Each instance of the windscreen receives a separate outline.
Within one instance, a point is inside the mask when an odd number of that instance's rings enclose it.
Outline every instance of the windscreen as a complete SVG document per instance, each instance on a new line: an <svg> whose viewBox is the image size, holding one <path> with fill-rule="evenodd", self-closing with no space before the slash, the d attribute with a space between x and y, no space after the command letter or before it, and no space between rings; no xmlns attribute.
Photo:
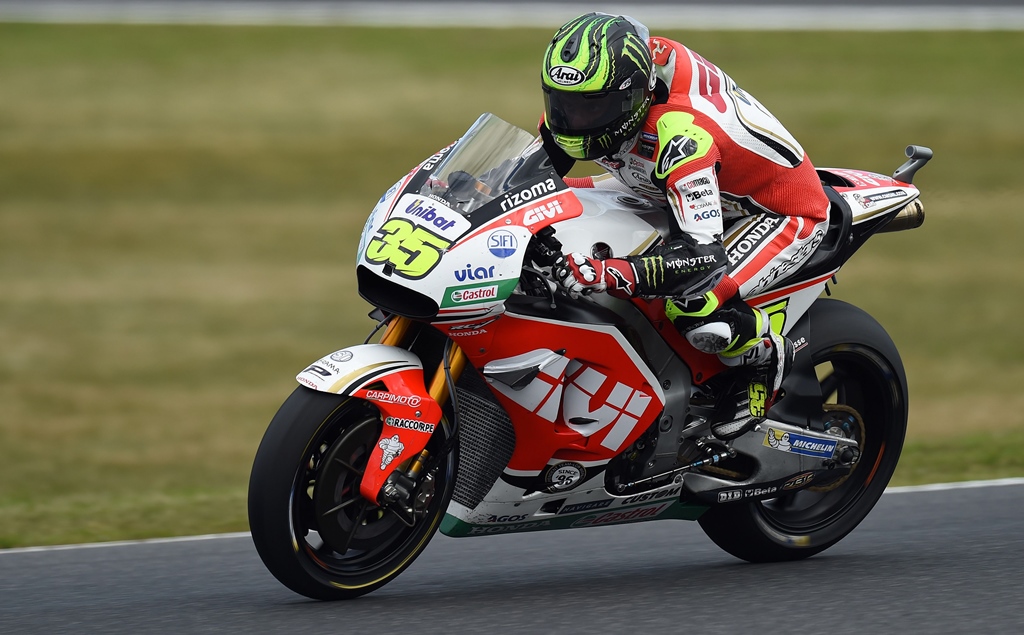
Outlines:
<svg viewBox="0 0 1024 635"><path fill-rule="evenodd" d="M541 150L541 139L487 112L480 117L436 168L419 193L432 196L443 200L460 214L467 215L540 171L541 162L535 160L534 154Z"/></svg>

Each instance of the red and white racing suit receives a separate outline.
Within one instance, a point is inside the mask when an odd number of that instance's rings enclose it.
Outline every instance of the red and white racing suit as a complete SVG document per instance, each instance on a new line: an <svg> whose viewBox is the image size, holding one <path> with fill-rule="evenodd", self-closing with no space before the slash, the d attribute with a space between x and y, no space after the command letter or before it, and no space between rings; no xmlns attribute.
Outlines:
<svg viewBox="0 0 1024 635"><path fill-rule="evenodd" d="M717 67L679 43L655 36L649 40L656 76L655 101L638 136L613 155L595 160L623 186L648 199L668 205L671 211L669 240L652 254L628 257L637 275L638 296L664 296L683 302L713 294L710 302L719 308L736 295L748 298L783 280L811 255L825 234L829 203L815 171L802 147L770 112ZM543 119L540 130L557 171L564 176L575 162L555 145ZM717 272L698 263L704 251L720 253L723 245L728 263ZM570 185L580 187L595 186L594 179L567 179ZM599 187L608 185L595 176Z"/></svg>

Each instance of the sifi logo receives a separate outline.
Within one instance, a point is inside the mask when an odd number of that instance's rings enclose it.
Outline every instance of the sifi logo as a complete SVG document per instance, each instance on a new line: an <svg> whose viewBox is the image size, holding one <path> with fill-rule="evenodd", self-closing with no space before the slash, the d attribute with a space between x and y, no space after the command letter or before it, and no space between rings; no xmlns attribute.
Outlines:
<svg viewBox="0 0 1024 635"><path fill-rule="evenodd" d="M524 225L530 226L544 220L553 218L563 213L563 210L559 201L555 200L546 204L542 204L535 208L530 209L524 212Z"/></svg>
<svg viewBox="0 0 1024 635"><path fill-rule="evenodd" d="M455 220L450 221L438 214L436 207L426 201L426 199L416 198L404 211L404 213L421 219L432 224L442 230L446 230L455 226Z"/></svg>
<svg viewBox="0 0 1024 635"><path fill-rule="evenodd" d="M563 86L572 86L580 84L584 81L585 77L584 72L569 66L555 66L549 72L549 76L554 83Z"/></svg>
<svg viewBox="0 0 1024 635"><path fill-rule="evenodd" d="M489 251L495 256L501 258L506 258L514 254L518 248L518 242L515 235L506 230L499 230L494 232L488 237L487 244Z"/></svg>

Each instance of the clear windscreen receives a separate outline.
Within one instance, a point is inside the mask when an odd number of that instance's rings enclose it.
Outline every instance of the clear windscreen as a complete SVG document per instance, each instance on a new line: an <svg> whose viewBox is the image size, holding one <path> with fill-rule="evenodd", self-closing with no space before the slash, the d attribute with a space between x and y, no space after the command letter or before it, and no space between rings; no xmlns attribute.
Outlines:
<svg viewBox="0 0 1024 635"><path fill-rule="evenodd" d="M431 176L420 190L420 194L433 196L443 200L455 210L465 216L541 171L544 162L536 160L535 153L541 152L541 139L487 112L480 117L459 140L451 151L438 165Z"/></svg>

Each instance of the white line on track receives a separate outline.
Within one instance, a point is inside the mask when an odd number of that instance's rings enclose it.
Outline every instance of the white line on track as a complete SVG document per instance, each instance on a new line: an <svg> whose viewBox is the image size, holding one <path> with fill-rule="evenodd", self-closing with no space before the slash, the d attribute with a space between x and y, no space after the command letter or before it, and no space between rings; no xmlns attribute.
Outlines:
<svg viewBox="0 0 1024 635"><path fill-rule="evenodd" d="M117 541L79 544L0 549L0 556L7 554L30 553L115 547L137 545L146 545L191 542L227 539L250 538L249 532L237 532L231 533L213 534L127 541ZM890 487L886 489L885 494L893 494L942 491L951 490L1020 485L1024 485L1024 478L1007 478L1003 479L969 481L908 486Z"/></svg>
<svg viewBox="0 0 1024 635"><path fill-rule="evenodd" d="M553 2L407 2L386 0L373 2L297 0L289 2L262 0L237 1L177 2L166 0L1 0L0 21L73 23L262 25L414 27L532 27L555 28L585 10L628 14L658 29L813 30L899 31L914 30L1024 30L1024 6L987 6L977 3L902 6L812 5L786 5L784 0L773 6L711 3L687 5L599 2L589 5Z"/></svg>

